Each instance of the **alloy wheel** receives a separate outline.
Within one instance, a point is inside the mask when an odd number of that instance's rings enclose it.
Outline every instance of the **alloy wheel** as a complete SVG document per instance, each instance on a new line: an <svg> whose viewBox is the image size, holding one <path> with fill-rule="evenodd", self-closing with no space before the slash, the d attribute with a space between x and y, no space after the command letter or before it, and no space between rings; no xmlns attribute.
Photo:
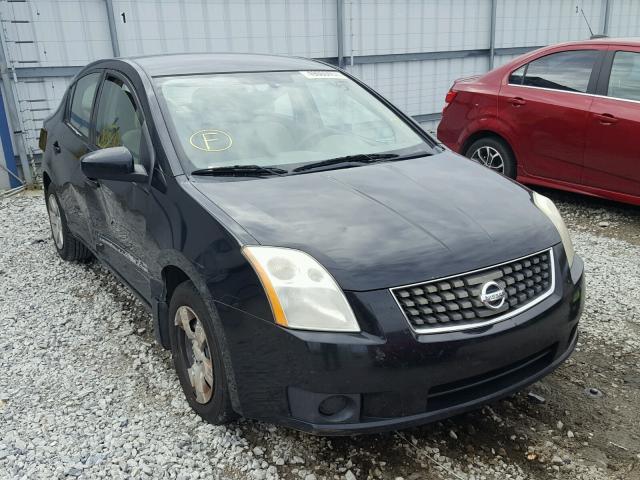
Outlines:
<svg viewBox="0 0 640 480"><path fill-rule="evenodd" d="M201 321L193 310L187 306L182 306L177 309L174 322L180 330L183 346L182 350L189 380L194 391L197 403L204 404L208 403L212 397L214 386L213 365L207 337Z"/></svg>
<svg viewBox="0 0 640 480"><path fill-rule="evenodd" d="M52 236L56 246L60 251L64 245L64 240L62 223L61 212L54 194L49 194L47 204L50 223L52 232Z"/></svg>
<svg viewBox="0 0 640 480"><path fill-rule="evenodd" d="M504 161L500 153L494 148L490 146L481 146L472 154L470 158L478 162L491 169L500 173L504 173Z"/></svg>

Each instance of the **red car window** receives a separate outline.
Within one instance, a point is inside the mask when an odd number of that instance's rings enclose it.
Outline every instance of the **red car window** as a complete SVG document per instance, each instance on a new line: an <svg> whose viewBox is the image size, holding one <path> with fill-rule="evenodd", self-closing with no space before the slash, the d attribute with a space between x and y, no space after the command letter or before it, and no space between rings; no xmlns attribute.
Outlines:
<svg viewBox="0 0 640 480"><path fill-rule="evenodd" d="M640 53L624 51L617 51L615 55L612 66L609 81L607 93L608 96L623 99L640 101Z"/></svg>
<svg viewBox="0 0 640 480"><path fill-rule="evenodd" d="M599 52L595 50L578 50L576 51L565 51L551 54L537 59L529 63L526 67L524 73L523 85L560 90L586 93L592 70Z"/></svg>

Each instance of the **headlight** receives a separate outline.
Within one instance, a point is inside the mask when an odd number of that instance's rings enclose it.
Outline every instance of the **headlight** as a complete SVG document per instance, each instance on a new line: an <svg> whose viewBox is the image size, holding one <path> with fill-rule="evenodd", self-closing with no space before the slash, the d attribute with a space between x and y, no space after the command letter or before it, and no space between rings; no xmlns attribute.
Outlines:
<svg viewBox="0 0 640 480"><path fill-rule="evenodd" d="M534 203L551 221L555 226L559 233L564 247L569 265L571 268L574 257L574 248L567 228L555 204L548 198L533 191L533 197Z"/></svg>
<svg viewBox="0 0 640 480"><path fill-rule="evenodd" d="M245 246L242 251L256 272L268 297L276 323L283 326L297 329L331 331L356 332L360 331L358 323L342 291L328 271L311 256L301 251L286 248L259 246Z"/></svg>

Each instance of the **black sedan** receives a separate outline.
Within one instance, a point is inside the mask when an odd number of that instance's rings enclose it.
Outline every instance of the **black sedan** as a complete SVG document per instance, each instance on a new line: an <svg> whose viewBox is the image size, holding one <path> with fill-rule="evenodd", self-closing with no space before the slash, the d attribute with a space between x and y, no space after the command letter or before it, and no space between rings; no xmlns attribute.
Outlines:
<svg viewBox="0 0 640 480"><path fill-rule="evenodd" d="M177 374L191 407L207 421L223 424L239 415L323 434L367 432L410 426L457 414L512 393L549 373L569 356L577 341L577 326L584 300L583 262L574 252L566 227L552 201L440 146L413 121L357 79L326 64L310 60L274 56L213 54L110 59L91 63L73 80L56 112L46 120L41 133L45 193L55 247L63 260L84 261L97 257L152 310L156 339L172 352Z"/></svg>

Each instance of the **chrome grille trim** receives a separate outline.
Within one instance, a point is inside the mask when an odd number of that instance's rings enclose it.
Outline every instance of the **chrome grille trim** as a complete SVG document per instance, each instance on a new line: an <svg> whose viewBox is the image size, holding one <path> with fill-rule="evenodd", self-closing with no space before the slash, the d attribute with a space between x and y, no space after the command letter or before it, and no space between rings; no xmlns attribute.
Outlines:
<svg viewBox="0 0 640 480"><path fill-rule="evenodd" d="M470 330L487 326L506 320L518 315L540 303L552 295L555 290L556 283L555 266L555 257L552 247L514 259L490 266L435 279L390 288L389 290L394 300L404 316L412 330L419 334L435 334L460 331ZM512 263L527 259L534 256L544 254L545 252L549 255L550 274L551 278L549 288L527 303L513 310L509 310L504 314L482 321L460 325L417 327L413 325L399 301L395 292L397 290L407 289L413 287L423 286L490 270Z"/></svg>

